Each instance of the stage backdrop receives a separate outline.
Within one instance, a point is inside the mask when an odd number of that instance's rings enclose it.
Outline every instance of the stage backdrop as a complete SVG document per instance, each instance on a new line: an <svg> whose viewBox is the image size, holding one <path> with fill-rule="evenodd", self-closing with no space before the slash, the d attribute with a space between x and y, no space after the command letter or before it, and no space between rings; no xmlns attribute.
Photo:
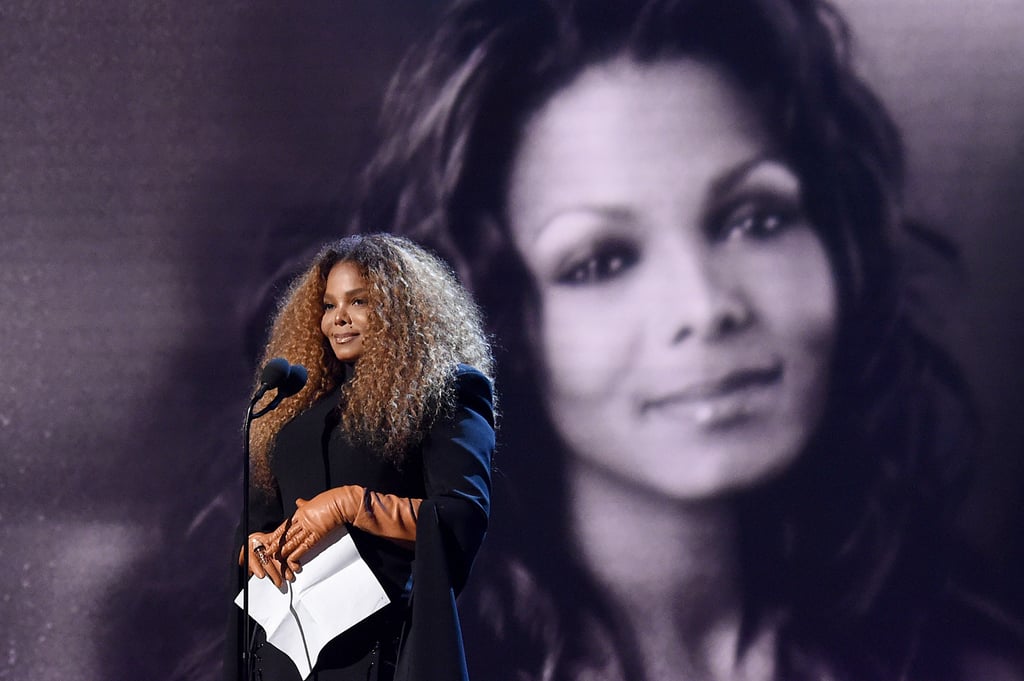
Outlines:
<svg viewBox="0 0 1024 681"><path fill-rule="evenodd" d="M381 91L402 50L429 18L435 4L416 0L268 2L8 0L0 10L0 347L4 377L0 390L0 543L7 570L0 584L0 679L48 681L201 677L213 667L179 670L185 648L208 642L227 612L219 598L230 559L228 542L239 496L240 429L269 280L282 263L332 235L333 217L345 209L352 180L373 145L372 127ZM909 154L911 208L961 246L964 272L932 289L950 312L940 331L967 368L986 426L978 481L962 521L999 571L1021 575L1024 375L1024 229L1024 40L1024 2L1007 1L915 0L842 0L859 42L859 62L901 124ZM163 559L193 550L187 575Z"/></svg>

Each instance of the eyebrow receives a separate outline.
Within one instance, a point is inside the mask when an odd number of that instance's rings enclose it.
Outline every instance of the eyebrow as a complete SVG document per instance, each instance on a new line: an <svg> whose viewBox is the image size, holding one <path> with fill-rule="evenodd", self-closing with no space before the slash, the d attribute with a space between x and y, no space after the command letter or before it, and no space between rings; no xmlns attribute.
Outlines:
<svg viewBox="0 0 1024 681"><path fill-rule="evenodd" d="M554 213L543 221L533 235L531 241L535 244L548 231L551 224L568 215L592 215L611 219L617 222L628 221L633 217L633 212L616 206L594 203L577 206Z"/></svg>
<svg viewBox="0 0 1024 681"><path fill-rule="evenodd" d="M369 290L367 287L358 288L345 291L342 295L342 297L347 298L358 295L366 295ZM335 298L327 291L325 291L323 296L325 299L330 298Z"/></svg>
<svg viewBox="0 0 1024 681"><path fill-rule="evenodd" d="M718 196L731 192L759 167L764 164L775 163L784 163L776 154L766 153L759 154L720 174L711 180L709 196Z"/></svg>
<svg viewBox="0 0 1024 681"><path fill-rule="evenodd" d="M707 195L711 197L718 197L732 192L748 178L758 168L766 164L784 164L783 159L773 152L759 153L712 178ZM595 203L573 207L567 210L557 212L544 220L536 231L531 240L534 244L543 236L553 222L566 215L579 214L588 214L611 218L617 221L629 220L633 215L631 211L614 206Z"/></svg>

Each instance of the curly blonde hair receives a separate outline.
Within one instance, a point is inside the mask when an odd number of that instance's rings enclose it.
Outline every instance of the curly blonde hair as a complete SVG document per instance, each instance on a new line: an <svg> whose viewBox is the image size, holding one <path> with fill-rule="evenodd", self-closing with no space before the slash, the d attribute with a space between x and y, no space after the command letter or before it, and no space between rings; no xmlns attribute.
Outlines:
<svg viewBox="0 0 1024 681"><path fill-rule="evenodd" d="M294 281L277 312L261 364L276 356L307 367L308 383L298 394L252 424L251 458L253 482L270 492L275 484L269 465L274 442L282 427L334 389L343 378L345 369L322 334L320 325L327 277L333 267L342 262L355 264L368 286L369 317L367 330L363 335L363 352L348 383L343 387L339 405L343 426L350 439L377 449L383 457L400 465L407 449L419 442L438 416L454 404L454 368L459 362L473 366L493 378L493 359L479 309L446 263L406 238L389 234L354 235L325 245L307 270Z"/></svg>

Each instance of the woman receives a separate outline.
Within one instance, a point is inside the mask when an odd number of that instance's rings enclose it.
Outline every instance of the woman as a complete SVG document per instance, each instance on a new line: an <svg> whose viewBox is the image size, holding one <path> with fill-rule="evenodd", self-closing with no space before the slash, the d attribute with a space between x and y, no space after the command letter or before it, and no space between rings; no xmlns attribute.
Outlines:
<svg viewBox="0 0 1024 681"><path fill-rule="evenodd" d="M452 593L460 592L486 528L490 501L490 461L495 442L490 351L474 304L442 262L404 238L380 234L352 237L327 245L293 286L278 313L264 353L266 359L279 356L308 367L306 388L252 425L253 506L251 511L247 561L252 573L280 585L301 570L301 559L337 528L346 525L360 553L387 592L391 603L327 644L312 672L315 679L463 678L465 666ZM268 681L300 678L294 665L257 628L252 658L256 678ZM228 676L241 677L240 654L232 650Z"/></svg>
<svg viewBox="0 0 1024 681"><path fill-rule="evenodd" d="M432 39L409 57L391 85L384 109L384 145L367 174L364 206L353 228L380 223L432 245L453 262L481 300L501 342L509 430L525 438L508 443L505 470L522 515L498 535L506 552L476 600L491 640L477 639L486 679L971 679L1019 672L1006 655L1020 648L1019 631L953 584L945 543L967 467L963 454L971 412L962 378L945 353L920 330L903 260L909 247L945 245L904 218L900 204L902 162L897 131L876 98L849 66L842 18L818 0L457 1Z"/></svg>

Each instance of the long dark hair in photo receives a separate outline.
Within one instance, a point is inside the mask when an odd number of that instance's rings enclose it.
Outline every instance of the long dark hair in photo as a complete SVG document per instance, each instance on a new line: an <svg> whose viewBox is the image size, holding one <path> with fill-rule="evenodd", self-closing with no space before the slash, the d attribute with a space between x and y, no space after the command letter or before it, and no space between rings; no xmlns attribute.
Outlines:
<svg viewBox="0 0 1024 681"><path fill-rule="evenodd" d="M498 508L490 543L504 555L504 581L476 599L496 643L469 657L487 666L483 679L507 674L507 678L574 678L589 670L636 679L633 641L594 586L573 551L564 503L565 475L557 430L540 411L544 377L537 375L537 293L509 235L505 213L506 177L524 125L538 107L590 66L621 55L641 64L696 57L726 71L758 107L783 156L802 180L805 209L828 254L836 280L840 318L827 409L815 436L794 466L775 482L739 495L745 631L753 631L767 614L783 612L776 652L776 677L862 679L947 678L946 654L936 642L963 632L932 631L932 612L950 590L949 543L956 507L967 487L974 416L966 383L949 355L923 329L924 302L907 275L906 258L916 251L955 260L955 250L940 235L907 219L902 210L903 164L900 136L882 103L854 70L847 27L835 8L818 0L467 0L454 3L433 34L410 53L390 85L382 120L383 145L366 172L362 203L353 231L383 226L429 246L451 262L482 304L494 334L505 398L505 441L498 460L508 479L511 511ZM500 520L528 507L530 524Z"/></svg>

